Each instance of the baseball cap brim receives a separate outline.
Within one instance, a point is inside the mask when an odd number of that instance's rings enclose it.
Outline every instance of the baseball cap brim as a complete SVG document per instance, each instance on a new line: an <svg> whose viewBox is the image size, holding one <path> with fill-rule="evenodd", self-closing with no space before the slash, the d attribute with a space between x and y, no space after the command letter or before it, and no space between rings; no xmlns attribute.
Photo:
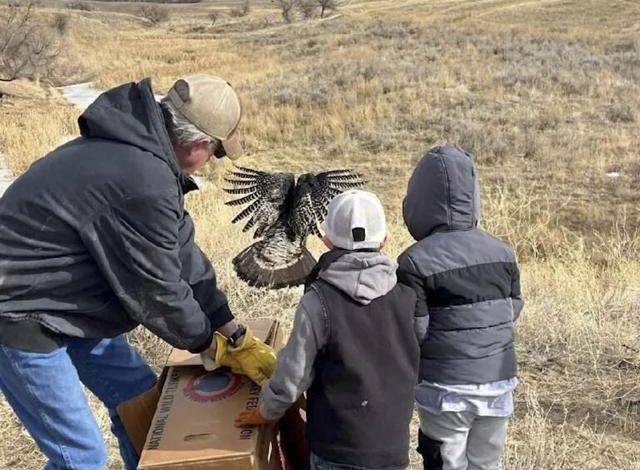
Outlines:
<svg viewBox="0 0 640 470"><path fill-rule="evenodd" d="M233 135L230 137L220 142L222 145L216 153L216 157L220 158L226 156L232 160L238 159L243 153L243 149L237 135Z"/></svg>
<svg viewBox="0 0 640 470"><path fill-rule="evenodd" d="M241 157L243 153L242 146L240 143L240 139L235 135L233 135L225 140L220 141L221 145L217 148L214 154L217 158L228 157L232 160L236 160Z"/></svg>

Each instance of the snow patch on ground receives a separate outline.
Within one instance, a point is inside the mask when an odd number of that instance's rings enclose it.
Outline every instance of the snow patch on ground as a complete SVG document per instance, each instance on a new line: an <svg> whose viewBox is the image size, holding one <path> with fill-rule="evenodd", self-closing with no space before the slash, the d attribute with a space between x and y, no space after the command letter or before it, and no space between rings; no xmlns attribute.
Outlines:
<svg viewBox="0 0 640 470"><path fill-rule="evenodd" d="M81 110L85 109L103 92L95 88L95 84L92 82L87 82L78 84L66 86L58 88L62 95L68 102Z"/></svg>
<svg viewBox="0 0 640 470"><path fill-rule="evenodd" d="M98 98L103 91L96 88L94 82L86 82L84 83L70 85L58 88L64 98L71 104L81 110L85 109ZM163 95L155 95L156 100L160 100Z"/></svg>

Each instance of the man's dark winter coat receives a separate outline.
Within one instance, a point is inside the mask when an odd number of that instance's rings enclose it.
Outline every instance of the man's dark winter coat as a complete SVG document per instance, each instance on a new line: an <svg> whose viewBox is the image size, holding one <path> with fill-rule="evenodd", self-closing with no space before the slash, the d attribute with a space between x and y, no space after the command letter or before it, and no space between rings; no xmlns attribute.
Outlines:
<svg viewBox="0 0 640 470"><path fill-rule="evenodd" d="M193 189L194 183L181 173L165 125L161 109L154 99L149 80L116 87L104 93L78 118L82 136L57 149L38 161L12 184L0 200L0 329L11 327L24 320L35 321L51 332L77 337L113 337L141 324L177 348L201 351L209 345L214 329L232 319L225 296L217 287L215 274L210 263L195 243L193 223L183 206L185 189Z"/></svg>

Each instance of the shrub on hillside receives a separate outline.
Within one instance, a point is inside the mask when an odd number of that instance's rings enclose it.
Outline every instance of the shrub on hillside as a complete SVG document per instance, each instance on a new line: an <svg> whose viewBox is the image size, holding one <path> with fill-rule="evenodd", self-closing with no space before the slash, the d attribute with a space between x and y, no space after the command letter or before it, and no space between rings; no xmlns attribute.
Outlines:
<svg viewBox="0 0 640 470"><path fill-rule="evenodd" d="M203 0L127 0L128 3L147 3L168 4L188 4L199 3ZM106 2L119 2L123 0L95 0L93 1Z"/></svg>
<svg viewBox="0 0 640 470"><path fill-rule="evenodd" d="M24 4L16 3L10 3L7 8L0 13L0 73L0 81L11 81L19 78L40 79L46 79L55 75L61 53L63 49L62 34L66 29L66 20L52 24L46 22L36 14L36 5L32 2Z"/></svg>
<svg viewBox="0 0 640 470"><path fill-rule="evenodd" d="M615 124L623 124L634 123L636 119L635 110L630 104L621 102L615 102L610 105L606 111L606 116L609 121Z"/></svg>
<svg viewBox="0 0 640 470"><path fill-rule="evenodd" d="M298 7L304 19L309 19L313 17L317 6L316 2L312 0L301 0Z"/></svg>
<svg viewBox="0 0 640 470"><path fill-rule="evenodd" d="M245 0L241 6L237 8L234 8L229 11L229 15L232 17L243 17L248 15L250 11L250 4L249 0Z"/></svg>
<svg viewBox="0 0 640 470"><path fill-rule="evenodd" d="M141 6L139 10L138 15L146 20L153 25L156 25L163 22L167 21L169 18L169 12L167 8L153 4L150 4Z"/></svg>
<svg viewBox="0 0 640 470"><path fill-rule="evenodd" d="M334 11L338 9L338 0L316 0L321 10L321 15L320 13L321 18L323 18L326 12L329 11Z"/></svg>
<svg viewBox="0 0 640 470"><path fill-rule="evenodd" d="M336 0L270 0L278 6L285 22L290 23L293 21L294 13L296 10L301 14L304 19L308 19L312 18L317 10L320 9L320 17L323 18L327 11L334 11L338 9L340 1Z"/></svg>
<svg viewBox="0 0 640 470"><path fill-rule="evenodd" d="M220 17L220 13L217 11L213 11L208 14L208 17L211 22L211 27L212 25L213 27Z"/></svg>
<svg viewBox="0 0 640 470"><path fill-rule="evenodd" d="M65 8L70 9L82 11L92 11L95 9L93 5L85 1L81 0L71 0L65 3Z"/></svg>
<svg viewBox="0 0 640 470"><path fill-rule="evenodd" d="M67 14L57 13L53 18L51 23L56 32L61 35L65 35L68 31L70 26L70 18Z"/></svg>
<svg viewBox="0 0 640 470"><path fill-rule="evenodd" d="M299 0L272 0L272 2L275 2L278 6L280 8L283 19L288 23L292 23L294 8L299 4Z"/></svg>

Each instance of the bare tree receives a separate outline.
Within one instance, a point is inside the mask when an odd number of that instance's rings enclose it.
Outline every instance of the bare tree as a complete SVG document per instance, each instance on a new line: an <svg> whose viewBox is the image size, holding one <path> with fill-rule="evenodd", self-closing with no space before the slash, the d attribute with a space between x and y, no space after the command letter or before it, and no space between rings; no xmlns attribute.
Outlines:
<svg viewBox="0 0 640 470"><path fill-rule="evenodd" d="M52 74L62 50L62 42L60 36L61 30L57 31L55 26L41 22L37 15L35 3L31 2L26 4L10 3L4 13L0 17L0 81L10 81L20 78L30 78L34 79L47 78Z"/></svg>
<svg viewBox="0 0 640 470"><path fill-rule="evenodd" d="M70 18L67 14L58 13L53 17L52 24L53 28L62 36L66 34L69 30L70 26Z"/></svg>
<svg viewBox="0 0 640 470"><path fill-rule="evenodd" d="M300 0L298 7L304 18L308 19L312 18L317 7L317 3L312 0Z"/></svg>
<svg viewBox="0 0 640 470"><path fill-rule="evenodd" d="M321 12L320 16L323 18L327 10L337 10L338 6L338 1L336 0L317 0L317 4L320 6Z"/></svg>
<svg viewBox="0 0 640 470"><path fill-rule="evenodd" d="M241 7L242 16L245 16L249 14L250 10L250 2L249 0L245 0L242 6Z"/></svg>
<svg viewBox="0 0 640 470"><path fill-rule="evenodd" d="M152 25L156 25L165 21L169 20L169 13L168 8L153 4L149 4L147 5L143 5L139 10L139 16L149 21Z"/></svg>
<svg viewBox="0 0 640 470"><path fill-rule="evenodd" d="M220 16L220 13L217 11L213 11L208 14L208 17L211 22L211 26L214 26Z"/></svg>
<svg viewBox="0 0 640 470"><path fill-rule="evenodd" d="M292 19L292 14L295 8L299 2L299 0L272 0L280 7L283 18L287 23L291 23Z"/></svg>

